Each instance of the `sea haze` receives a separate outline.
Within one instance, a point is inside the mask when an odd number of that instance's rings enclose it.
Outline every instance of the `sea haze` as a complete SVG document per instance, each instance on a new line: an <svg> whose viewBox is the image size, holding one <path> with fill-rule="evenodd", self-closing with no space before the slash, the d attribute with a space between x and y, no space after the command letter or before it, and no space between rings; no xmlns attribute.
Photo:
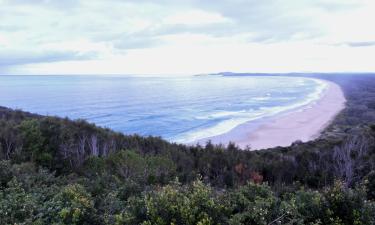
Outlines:
<svg viewBox="0 0 375 225"><path fill-rule="evenodd" d="M134 134L160 136L168 140L185 143L225 133L237 126L246 122L272 116L285 111L300 107L318 99L326 84L316 79L296 77L272 77L194 76L173 78L161 77L120 77L98 76L0 76L0 105L46 115L54 115L76 119L81 118L100 125L128 134Z"/></svg>

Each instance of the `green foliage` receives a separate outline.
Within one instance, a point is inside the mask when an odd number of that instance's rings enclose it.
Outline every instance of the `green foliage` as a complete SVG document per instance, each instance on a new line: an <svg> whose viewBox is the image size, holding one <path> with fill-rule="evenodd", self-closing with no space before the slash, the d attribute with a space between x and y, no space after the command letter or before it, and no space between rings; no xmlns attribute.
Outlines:
<svg viewBox="0 0 375 225"><path fill-rule="evenodd" d="M135 218L141 216L137 215L132 215L131 212L144 212L146 213L140 217L144 218L143 225L150 224L160 225L179 224L193 225L200 224L222 224L218 221L226 221L225 214L226 210L225 206L220 203L220 200L209 186L205 185L200 181L196 181L190 186L183 186L178 183L174 183L161 188L160 190L153 191L145 195L136 205L137 210L130 208L123 214L123 218ZM130 222L125 219L123 224ZM140 210L139 208L145 208Z"/></svg>
<svg viewBox="0 0 375 225"><path fill-rule="evenodd" d="M375 171L371 171L365 178L365 183L367 191L367 197L372 200L375 200Z"/></svg>
<svg viewBox="0 0 375 225"><path fill-rule="evenodd" d="M39 221L43 221L46 224L50 223L57 224L98 224L96 213L94 206L94 202L91 196L87 192L84 187L78 184L73 184L65 187L55 196L47 202L45 204L44 210L46 210L45 216Z"/></svg>
<svg viewBox="0 0 375 225"><path fill-rule="evenodd" d="M0 192L0 212L1 224L31 224L33 218L36 211L36 206L35 208L36 201L32 194L28 193L23 189L15 177L8 183L8 187L1 191Z"/></svg>
<svg viewBox="0 0 375 225"><path fill-rule="evenodd" d="M237 224L267 224L276 218L282 217L281 222L285 216L283 216L281 216L285 213L281 206L279 201L271 190L269 186L265 185L261 185L250 183L234 191L231 195L229 199L229 206L231 207L232 213L229 223L234 225Z"/></svg>
<svg viewBox="0 0 375 225"><path fill-rule="evenodd" d="M13 174L11 162L9 161L0 161L0 190L7 185L7 184L12 178L14 174Z"/></svg>
<svg viewBox="0 0 375 225"><path fill-rule="evenodd" d="M34 119L30 120L26 120L21 123L19 128L21 132L21 136L24 144L23 148L26 154L25 157L30 157L34 161L43 166L50 167L52 162L52 155L46 151L45 146L45 140L40 129L40 125L38 121Z"/></svg>
<svg viewBox="0 0 375 225"><path fill-rule="evenodd" d="M321 193L316 191L312 191L298 190L296 194L291 197L289 201L293 209L294 219L299 219L299 223L304 224L322 224L322 215L324 215L324 198Z"/></svg>
<svg viewBox="0 0 375 225"><path fill-rule="evenodd" d="M71 175L67 177L61 176L57 177L46 170L38 169L31 163L15 164L11 165L6 161L2 161L0 165L8 171L13 171L8 176L8 182L0 191L0 218L4 218L0 224L36 224L40 225L59 224L148 224L234 224L328 224L375 224L375 205L372 200L368 200L365 185L354 189L347 188L340 181L322 191L300 189L296 191L284 191L281 196L266 184L260 184L248 183L237 188L228 190L215 188L199 180L186 184L175 182L162 186L144 186L131 180L116 179L116 175L110 176L106 173L98 173L96 177L88 179ZM104 184L93 187L95 180L101 180ZM133 155L129 152L125 155Z"/></svg>
<svg viewBox="0 0 375 225"><path fill-rule="evenodd" d="M324 196L326 201L326 207L325 214L326 224L334 224L338 223L345 224L375 224L375 219L374 202L366 200L366 193L364 189L360 187L354 190L345 188L342 182L336 182L333 187L328 189L324 192Z"/></svg>
<svg viewBox="0 0 375 225"><path fill-rule="evenodd" d="M133 151L120 151L111 155L104 161L108 169L108 170L122 178L127 180L131 180L144 183L145 182L152 184L153 183L163 183L169 180L175 173L175 168L174 163L167 159L163 157L155 156L148 156L144 157L137 153Z"/></svg>

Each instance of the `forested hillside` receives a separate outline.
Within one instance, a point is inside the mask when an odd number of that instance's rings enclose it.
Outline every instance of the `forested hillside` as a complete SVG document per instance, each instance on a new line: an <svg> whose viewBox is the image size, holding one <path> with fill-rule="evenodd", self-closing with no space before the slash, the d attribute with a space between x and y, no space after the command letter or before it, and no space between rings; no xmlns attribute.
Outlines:
<svg viewBox="0 0 375 225"><path fill-rule="evenodd" d="M107 129L101 128L82 120L73 121L67 118L47 117L1 107L0 114L0 224L194 224L375 224L375 79L372 75L360 74L350 75L346 74L330 75L319 74L313 76L337 82L343 89L347 100L347 106L317 140L306 143L295 142L292 146L256 151L241 150L233 144L226 146L216 146L208 143L204 146L188 146L169 143L158 137L127 136Z"/></svg>

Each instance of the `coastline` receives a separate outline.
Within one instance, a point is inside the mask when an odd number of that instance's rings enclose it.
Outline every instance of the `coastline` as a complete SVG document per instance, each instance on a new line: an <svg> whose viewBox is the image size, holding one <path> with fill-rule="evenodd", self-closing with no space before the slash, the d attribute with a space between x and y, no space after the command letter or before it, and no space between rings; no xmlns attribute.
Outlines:
<svg viewBox="0 0 375 225"><path fill-rule="evenodd" d="M344 109L346 100L340 87L334 83L329 81L318 79L327 85L320 98L306 105L271 117L260 121L250 121L238 126L227 133L208 138L201 139L195 143L203 144L209 140L214 144L227 144L233 142L240 147L244 149L248 147L253 150L265 149L280 146L284 147L289 146L297 140L305 142L318 138L323 130L327 127L340 111Z"/></svg>

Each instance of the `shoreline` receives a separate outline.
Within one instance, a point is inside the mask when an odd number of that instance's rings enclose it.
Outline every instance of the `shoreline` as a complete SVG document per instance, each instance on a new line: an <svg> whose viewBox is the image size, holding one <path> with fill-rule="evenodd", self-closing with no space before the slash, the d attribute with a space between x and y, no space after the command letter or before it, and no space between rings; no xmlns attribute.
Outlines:
<svg viewBox="0 0 375 225"><path fill-rule="evenodd" d="M257 121L250 121L240 125L228 132L224 134L198 140L195 143L203 144L210 140L214 144L222 144L226 145L230 142L233 142L240 147L244 149L257 150L270 148L280 146L285 147L290 146L293 142L298 141L306 142L318 138L323 130L329 125L339 112L345 108L346 100L340 86L330 81L319 79L319 81L323 82L327 85L320 98L308 104L276 115L269 118L261 119Z"/></svg>

